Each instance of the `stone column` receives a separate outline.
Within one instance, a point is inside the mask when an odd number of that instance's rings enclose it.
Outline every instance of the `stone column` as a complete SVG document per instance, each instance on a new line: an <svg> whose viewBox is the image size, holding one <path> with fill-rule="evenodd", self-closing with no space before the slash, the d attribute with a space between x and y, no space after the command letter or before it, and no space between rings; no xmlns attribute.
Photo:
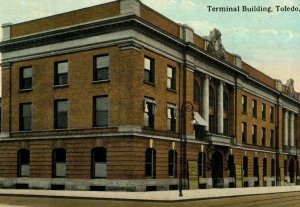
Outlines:
<svg viewBox="0 0 300 207"><path fill-rule="evenodd" d="M290 140L289 141L289 145L290 147L294 147L294 114L295 113L291 112L289 118L289 136Z"/></svg>
<svg viewBox="0 0 300 207"><path fill-rule="evenodd" d="M286 109L284 112L284 126L283 124L284 131L284 135L283 144L284 146L288 146L288 130L289 132L288 125L288 112Z"/></svg>
<svg viewBox="0 0 300 207"><path fill-rule="evenodd" d="M223 134L224 132L224 126L223 119L224 115L223 102L223 92L224 88L223 83L224 85L223 81L220 81L220 83L218 87L217 96L217 133L219 134Z"/></svg>
<svg viewBox="0 0 300 207"><path fill-rule="evenodd" d="M202 93L203 96L202 101L202 115L205 121L207 121L208 125L208 126L205 126L204 129L205 131L209 131L209 77L208 75L205 75L203 82Z"/></svg>

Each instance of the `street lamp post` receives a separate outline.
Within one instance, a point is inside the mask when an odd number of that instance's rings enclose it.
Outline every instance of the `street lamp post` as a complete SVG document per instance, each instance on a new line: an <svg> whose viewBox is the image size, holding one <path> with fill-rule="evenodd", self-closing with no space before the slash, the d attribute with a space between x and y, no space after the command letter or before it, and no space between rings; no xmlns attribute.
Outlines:
<svg viewBox="0 0 300 207"><path fill-rule="evenodd" d="M186 161L186 136L183 137L184 134L186 134L186 122L184 122L186 118L186 113L188 112L192 112L193 117L192 119L192 123L195 122L194 117L194 107L192 103L188 101L187 101L183 103L180 108L180 125L179 129L180 143L180 168L179 187L179 197L183 197L182 188L183 190L183 172L184 164Z"/></svg>

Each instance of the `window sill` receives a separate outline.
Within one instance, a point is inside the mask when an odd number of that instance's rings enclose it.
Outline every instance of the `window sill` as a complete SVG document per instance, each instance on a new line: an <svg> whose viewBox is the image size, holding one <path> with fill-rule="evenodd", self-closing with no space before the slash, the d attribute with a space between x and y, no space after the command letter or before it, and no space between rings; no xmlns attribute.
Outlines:
<svg viewBox="0 0 300 207"><path fill-rule="evenodd" d="M177 93L176 89L167 88L167 91L175 93Z"/></svg>
<svg viewBox="0 0 300 207"><path fill-rule="evenodd" d="M242 114L247 116L248 115L247 112L242 111Z"/></svg>
<svg viewBox="0 0 300 207"><path fill-rule="evenodd" d="M155 87L155 83L146 81L144 80L143 82L146 84L150 85L154 87Z"/></svg>
<svg viewBox="0 0 300 207"><path fill-rule="evenodd" d="M93 126L93 129L105 129L109 128L109 126Z"/></svg>
<svg viewBox="0 0 300 207"><path fill-rule="evenodd" d="M65 84L61 85L53 85L53 87L54 89L59 88L64 88L69 87L69 84Z"/></svg>
<svg viewBox="0 0 300 207"><path fill-rule="evenodd" d="M61 131L68 130L68 128L54 128L55 131Z"/></svg>
<svg viewBox="0 0 300 207"><path fill-rule="evenodd" d="M19 92L22 93L29 92L33 91L33 88L29 88L31 89L19 89Z"/></svg>
<svg viewBox="0 0 300 207"><path fill-rule="evenodd" d="M263 121L266 121L266 118L262 118Z"/></svg>
<svg viewBox="0 0 300 207"><path fill-rule="evenodd" d="M104 79L106 80L94 80L93 79L92 84L94 84L107 83L111 81L108 79Z"/></svg>
<svg viewBox="0 0 300 207"><path fill-rule="evenodd" d="M19 133L28 133L32 132L32 128L31 130L19 130Z"/></svg>
<svg viewBox="0 0 300 207"><path fill-rule="evenodd" d="M257 118L257 115L252 115L252 117Z"/></svg>

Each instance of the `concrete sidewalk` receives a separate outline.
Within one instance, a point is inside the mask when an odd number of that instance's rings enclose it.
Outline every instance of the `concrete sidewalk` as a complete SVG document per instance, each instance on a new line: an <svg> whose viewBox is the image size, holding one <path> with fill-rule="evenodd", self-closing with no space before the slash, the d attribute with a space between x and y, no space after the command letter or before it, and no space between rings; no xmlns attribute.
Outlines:
<svg viewBox="0 0 300 207"><path fill-rule="evenodd" d="M27 197L25 196L33 197L37 197L78 198L82 199L86 198L89 199L110 199L117 200L156 201L166 202L173 201L194 200L216 198L232 197L239 196L278 193L291 192L300 191L300 186L285 186L281 187L264 187L242 188L211 189L197 190L183 190L183 197L178 196L178 191L166 191L144 192L113 192L79 191L66 191L44 190L29 190L7 189L0 189L0 196L16 196Z"/></svg>

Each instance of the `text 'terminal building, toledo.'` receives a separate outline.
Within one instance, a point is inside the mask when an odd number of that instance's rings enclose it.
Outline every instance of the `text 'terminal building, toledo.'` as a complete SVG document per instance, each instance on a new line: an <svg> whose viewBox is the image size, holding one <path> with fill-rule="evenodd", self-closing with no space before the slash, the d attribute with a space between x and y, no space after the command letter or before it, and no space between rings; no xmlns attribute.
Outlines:
<svg viewBox="0 0 300 207"><path fill-rule="evenodd" d="M176 23L144 5L138 0L120 0L108 3L22 23L2 25L3 39L0 45L2 56L2 116L0 144L0 187L7 188L137 191L178 189L179 178L182 172L184 189L287 185L296 185L300 181L298 155L300 115L300 94L294 91L293 80L289 80L286 84L271 78L244 62L240 56L227 52L222 45L220 32L215 28L207 37L200 37L189 26Z"/></svg>

